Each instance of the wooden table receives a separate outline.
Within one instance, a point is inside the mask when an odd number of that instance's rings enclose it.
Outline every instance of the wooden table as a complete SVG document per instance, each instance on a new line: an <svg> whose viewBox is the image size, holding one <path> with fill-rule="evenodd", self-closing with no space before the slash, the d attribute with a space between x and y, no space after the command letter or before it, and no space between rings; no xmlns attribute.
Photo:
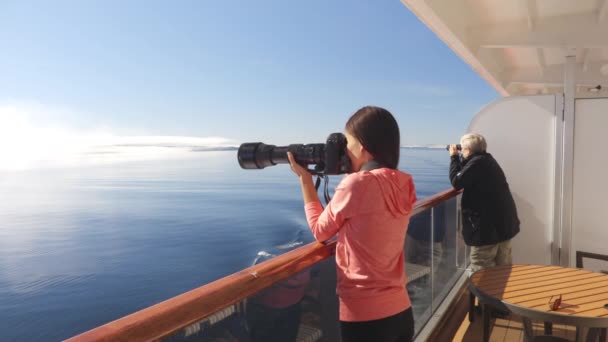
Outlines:
<svg viewBox="0 0 608 342"><path fill-rule="evenodd" d="M469 287L472 293L479 298L481 304L485 307L489 305L503 310L507 310L523 319L526 340L533 336L531 320L545 321L545 333L550 335L552 323L572 325L577 327L577 341L581 341L582 328L589 328L587 341L594 341L601 333L601 339L605 340L605 334L608 327L608 275L581 269L542 265L511 265L489 268L475 272L469 279ZM562 302L558 310L552 311L548 304L552 296L558 296L562 294ZM484 308L484 341L488 340L489 319L488 310Z"/></svg>

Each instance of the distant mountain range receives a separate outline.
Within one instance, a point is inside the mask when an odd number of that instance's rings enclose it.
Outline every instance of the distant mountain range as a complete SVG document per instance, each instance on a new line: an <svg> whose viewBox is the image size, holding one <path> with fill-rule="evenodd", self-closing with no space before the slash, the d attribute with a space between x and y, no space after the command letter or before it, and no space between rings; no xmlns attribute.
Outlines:
<svg viewBox="0 0 608 342"><path fill-rule="evenodd" d="M446 147L446 145L433 144L430 145L404 145L400 147L403 148L422 149L445 149Z"/></svg>
<svg viewBox="0 0 608 342"><path fill-rule="evenodd" d="M238 150L239 146L211 146L207 147L201 146L193 146L189 149L194 152L217 151L229 151ZM447 145L440 145L434 144L436 145L407 145L401 146L401 148L416 149L445 149ZM164 147L172 147L174 146L169 146L165 145ZM179 147L184 147L183 145Z"/></svg>
<svg viewBox="0 0 608 342"><path fill-rule="evenodd" d="M192 147L191 150L193 152L197 152L216 151L231 151L238 150L238 147L234 146L220 146L216 147Z"/></svg>

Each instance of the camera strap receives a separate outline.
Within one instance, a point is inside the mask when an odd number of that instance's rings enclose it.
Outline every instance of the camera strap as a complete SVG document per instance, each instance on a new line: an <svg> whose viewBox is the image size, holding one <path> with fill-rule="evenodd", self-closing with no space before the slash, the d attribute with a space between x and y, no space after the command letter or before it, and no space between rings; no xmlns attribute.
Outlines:
<svg viewBox="0 0 608 342"><path fill-rule="evenodd" d="M318 191L322 178L324 181L324 197L326 204L329 204L331 198L329 194L328 183L329 185L329 177L326 175L317 174L316 176L317 176L315 184L315 188L318 193Z"/></svg>
<svg viewBox="0 0 608 342"><path fill-rule="evenodd" d="M318 189L320 185L321 181L321 177L322 177L321 175L317 174L317 176L315 184L315 188L318 192Z"/></svg>
<svg viewBox="0 0 608 342"><path fill-rule="evenodd" d="M327 205L331 200L331 196L330 198L328 183L329 185L329 176L321 174L317 174L317 178L315 184L315 188L318 192L322 177L324 181L324 198ZM386 167L382 165L382 164L375 160L370 160L361 167L360 171L370 171L376 169Z"/></svg>
<svg viewBox="0 0 608 342"><path fill-rule="evenodd" d="M331 199L331 198L329 194L328 186L329 182L329 178L326 174L324 177L324 196L326 203L326 204L330 204L329 203Z"/></svg>

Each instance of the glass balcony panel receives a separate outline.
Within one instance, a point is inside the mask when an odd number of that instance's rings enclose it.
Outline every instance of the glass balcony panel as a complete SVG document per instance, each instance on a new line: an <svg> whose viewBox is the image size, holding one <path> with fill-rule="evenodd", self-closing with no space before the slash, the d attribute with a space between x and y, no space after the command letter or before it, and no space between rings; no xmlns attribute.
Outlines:
<svg viewBox="0 0 608 342"><path fill-rule="evenodd" d="M226 341L270 342L275 341L321 341L339 341L338 301L335 292L335 259L331 257L242 301L227 307L198 322L187 327L161 340L166 342L189 341L215 342Z"/></svg>

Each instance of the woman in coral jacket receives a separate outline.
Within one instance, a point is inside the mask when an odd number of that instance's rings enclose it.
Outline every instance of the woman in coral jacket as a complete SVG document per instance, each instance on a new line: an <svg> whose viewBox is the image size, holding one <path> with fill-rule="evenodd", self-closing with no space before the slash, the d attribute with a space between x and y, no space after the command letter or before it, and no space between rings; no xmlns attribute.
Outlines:
<svg viewBox="0 0 608 342"><path fill-rule="evenodd" d="M288 154L292 170L297 174L300 180L308 223L316 240L323 242L337 235L336 258L338 280L337 291L339 300L342 341L382 341L391 342L412 341L414 331L414 321L409 297L406 288L407 281L405 271L404 242L411 212L416 199L414 184L411 175L397 170L400 148L400 135L398 125L392 114L383 108L369 106L362 108L352 115L346 124L347 152L352 164L352 173L345 176L338 186L332 199L325 209L321 206L310 172L296 162L292 154Z"/></svg>

